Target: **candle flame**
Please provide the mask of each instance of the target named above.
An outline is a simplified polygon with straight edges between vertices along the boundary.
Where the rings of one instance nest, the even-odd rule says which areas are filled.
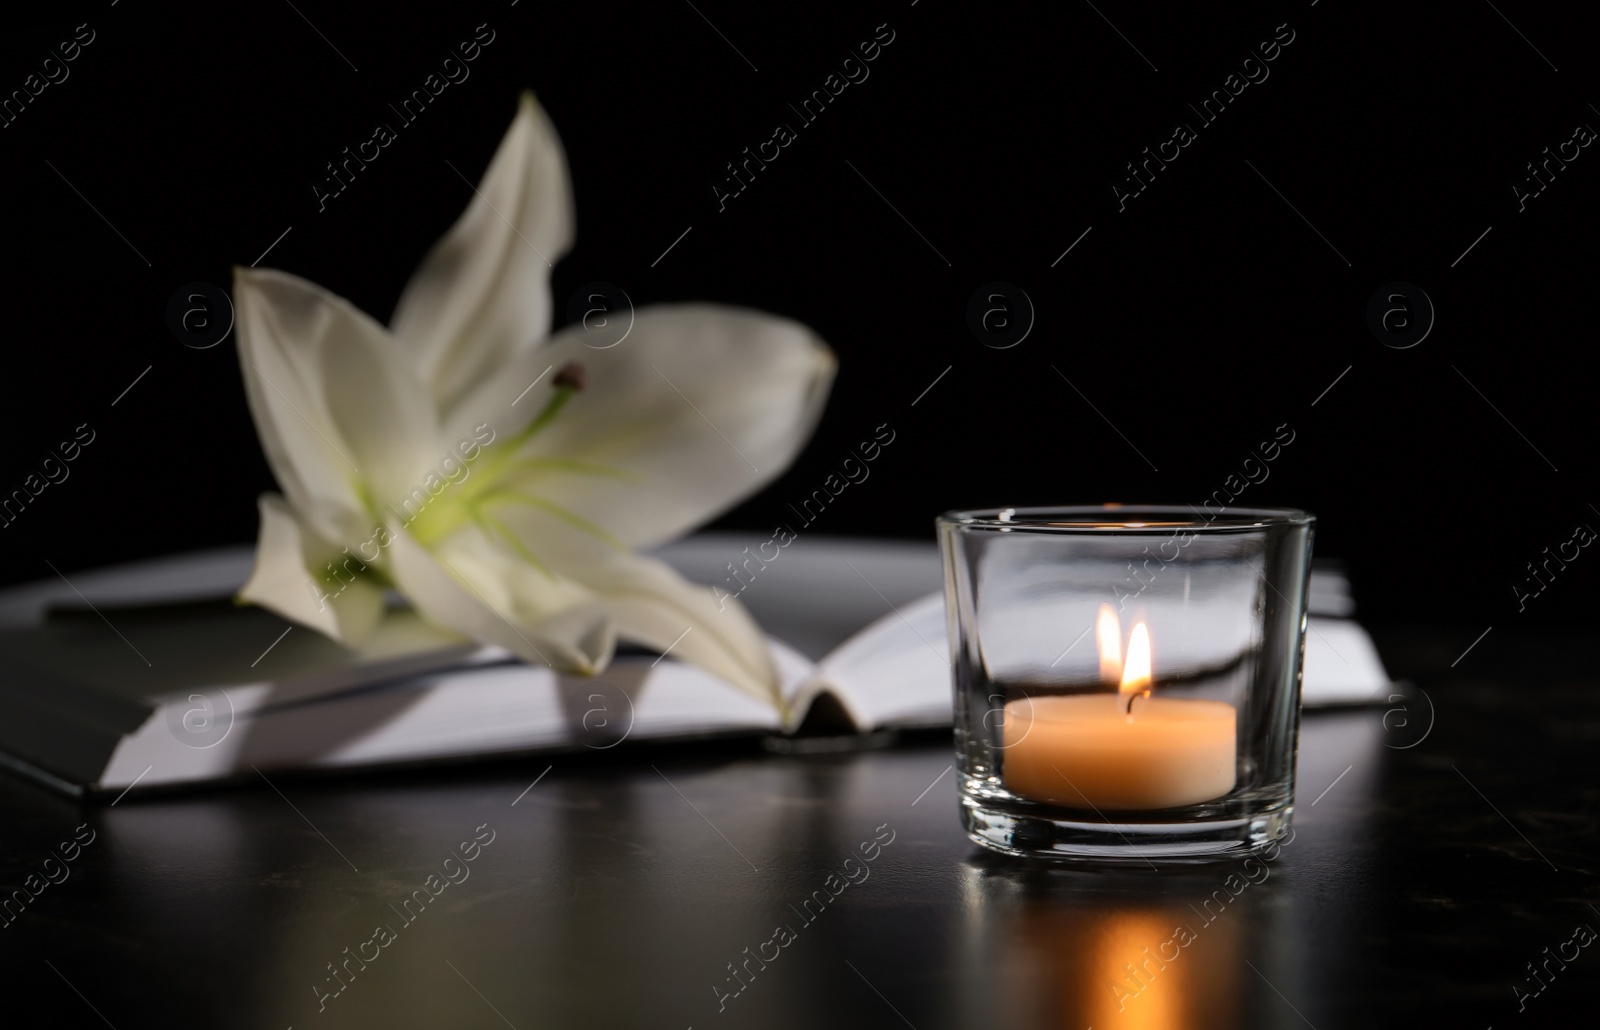
[[[1121,695],[1131,701],[1131,695],[1149,691],[1152,678],[1150,637],[1146,624],[1141,621],[1135,625],[1130,637],[1126,662],[1122,672],[1119,690]]]
[[[1099,653],[1100,675],[1103,683],[1112,684],[1119,683],[1123,675],[1123,665],[1121,647],[1121,629],[1120,620],[1115,610],[1107,603],[1102,603],[1099,608],[1096,623],[1096,634]]]

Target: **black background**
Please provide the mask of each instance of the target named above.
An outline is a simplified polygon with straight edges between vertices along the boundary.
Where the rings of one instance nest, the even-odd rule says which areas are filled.
[[[0,536],[0,580],[25,581],[132,558],[255,539],[255,495],[273,486],[246,409],[233,339],[205,351],[182,346],[167,328],[167,300],[193,280],[228,287],[232,266],[257,260],[312,279],[386,320],[409,273],[472,196],[450,164],[476,181],[509,121],[519,89],[533,88],[562,136],[576,186],[578,244],[553,274],[558,318],[581,283],[617,283],[638,305],[700,298],[761,308],[809,323],[840,353],[841,370],[819,432],[789,472],[715,525],[768,530],[881,423],[896,440],[807,532],[930,538],[932,517],[944,508],[1115,500],[1200,502],[1284,423],[1296,437],[1239,502],[1296,504],[1319,514],[1318,553],[1348,561],[1364,613],[1376,620],[1516,623],[1594,618],[1598,559],[1581,555],[1520,612],[1511,587],[1582,523],[1600,526],[1591,479],[1593,243],[1600,160],[1586,149],[1520,212],[1510,185],[1582,123],[1600,125],[1586,25],[1559,3],[1361,6],[1341,2],[1211,5],[775,4],[451,3],[411,9],[376,3],[57,4],[47,20],[5,15],[0,95],[9,95],[81,23],[95,32],[63,82],[47,87],[0,135],[4,394],[0,409],[0,492],[9,493],[80,423],[97,433],[62,484],[49,486]],[[710,186],[882,24],[895,33],[869,70],[721,212]],[[453,86],[320,212],[311,185],[483,23],[496,36]],[[1269,69],[1120,212],[1111,187],[1255,49],[1283,24],[1295,34]],[[968,298],[997,279],[1026,290],[1037,312],[1031,335],[1009,350],[983,346],[966,327]],[[1428,291],[1438,320],[1420,346],[1388,348],[1366,328],[1368,297],[1396,279]]]

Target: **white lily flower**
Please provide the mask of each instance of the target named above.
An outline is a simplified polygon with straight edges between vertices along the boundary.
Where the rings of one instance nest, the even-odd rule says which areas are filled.
[[[816,424],[836,367],[832,352],[804,325],[754,312],[696,303],[641,309],[623,343],[602,350],[587,346],[581,326],[550,336],[549,266],[571,246],[575,218],[565,159],[555,131],[531,94],[526,94],[466,213],[433,248],[404,291],[389,329],[317,285],[276,270],[235,271],[238,343],[249,406],[282,494],[263,494],[255,570],[239,596],[347,644],[358,644],[384,614],[386,588],[395,587],[429,622],[565,672],[592,674],[605,668],[619,638],[672,653],[783,709],[776,672],[762,633],[738,603],[686,581],[662,562],[633,553],[681,535],[756,490],[790,463]]]

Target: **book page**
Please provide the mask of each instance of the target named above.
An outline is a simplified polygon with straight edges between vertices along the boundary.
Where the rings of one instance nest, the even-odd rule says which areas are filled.
[[[831,689],[865,728],[884,726],[947,726],[952,719],[951,675],[948,653],[943,594],[931,594],[903,606],[878,619],[834,650],[820,663],[811,690]]]
[[[239,697],[229,731],[202,747],[190,746],[175,729],[190,702],[176,699],[121,742],[97,785],[106,791],[137,782],[144,787],[253,774],[252,769],[328,769],[567,748],[606,749],[628,741],[690,738],[780,729],[777,708],[738,690],[699,667],[670,659],[631,654],[619,656],[605,671],[593,677],[561,675],[546,667],[513,662],[454,668],[325,695],[296,704],[252,705],[240,695],[260,687],[228,688],[229,698]],[[812,674],[814,665],[781,642],[770,641],[781,679],[793,688]]]
[[[943,595],[931,594],[888,613],[844,643],[820,663],[816,679],[806,688],[812,692],[830,688],[866,726],[947,725],[952,719],[952,686]],[[1301,704],[1308,707],[1370,702],[1391,683],[1368,633],[1354,620],[1315,615],[1308,617]],[[1035,618],[1011,620],[989,629],[991,633],[1035,639],[1056,629],[1068,657],[1075,651],[1070,617],[1040,608]],[[1169,617],[1166,622],[1182,629],[1168,654],[1181,662],[1187,634],[1214,645],[1225,633],[1224,627],[1205,624],[1206,610],[1199,606],[1185,618]],[[1078,660],[1094,661],[1092,640],[1088,639]],[[1087,627],[1094,617],[1091,611],[1081,619]],[[1233,644],[1245,649],[1249,642],[1241,638]],[[1043,660],[1037,673],[1049,675]]]
[[[1346,619],[1313,615],[1308,618],[1301,699],[1303,707],[1314,707],[1369,703],[1383,700],[1392,681],[1383,664],[1371,637],[1356,621]]]

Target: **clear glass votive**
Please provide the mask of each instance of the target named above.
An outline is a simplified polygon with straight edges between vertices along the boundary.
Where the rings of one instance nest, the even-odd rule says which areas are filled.
[[[1145,863],[1155,858],[1201,860],[1245,857],[1287,834],[1292,816],[1305,617],[1314,517],[1299,510],[1271,508],[1106,505],[951,512],[939,517],[954,684],[955,740],[962,824],[975,842],[1006,854],[1058,859]]]

